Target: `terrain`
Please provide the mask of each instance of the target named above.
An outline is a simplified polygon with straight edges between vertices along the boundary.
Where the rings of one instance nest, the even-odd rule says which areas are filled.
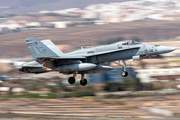
[[[39,1],[35,0],[12,0],[14,1],[9,0],[3,1],[5,0],[0,0],[1,5],[0,6],[1,7],[5,6],[9,6],[11,8],[0,9],[0,14],[12,14],[19,13],[36,12],[46,10],[59,10],[68,8],[81,7],[79,8],[84,7],[91,4],[108,3],[113,2],[117,2],[126,1],[124,0],[93,0],[89,1],[85,0],[37,0]]]
[[[122,118],[120,117],[129,118],[153,118],[151,119],[158,118],[168,118],[179,117],[180,115],[179,110],[180,112],[179,105],[180,99],[179,95],[162,95],[164,96],[158,95],[160,96],[153,96],[139,97],[141,96],[134,97],[128,98],[130,97],[125,97],[118,99],[111,99],[95,101],[82,98],[72,98],[50,99],[43,99],[21,98],[12,98],[14,99],[6,98],[0,98],[0,104],[1,108],[0,113],[2,114],[0,118],[4,117],[7,118],[7,115],[2,115],[7,113],[16,114],[27,114],[36,116],[40,114],[42,118],[52,118],[57,119],[63,117],[61,118],[68,116],[68,117],[75,116],[72,118],[84,117],[88,116],[89,117],[100,117],[104,118],[104,119],[109,117],[112,118]],[[155,109],[153,108],[157,109],[169,111],[169,113],[164,113],[164,114],[152,112],[151,109]],[[139,119],[142,120],[144,119]]]
[[[171,38],[173,38],[180,35],[180,26],[179,21],[136,21],[134,22],[130,22],[113,24],[101,25],[93,25],[79,26],[60,29],[55,29],[35,30],[6,34],[4,34],[0,35],[0,42],[1,40],[0,49],[0,56],[6,58],[19,57],[23,57],[27,56],[31,57],[31,55],[25,42],[25,38],[30,37],[36,37],[41,40],[44,39],[51,39],[55,44],[60,45],[68,45],[70,46],[68,51],[63,51],[65,52],[72,51],[80,48],[80,46],[96,46],[98,41],[104,41],[107,39],[120,37],[124,37],[126,39],[131,39],[132,37],[136,37],[141,38],[143,42],[147,42],[163,40]]]

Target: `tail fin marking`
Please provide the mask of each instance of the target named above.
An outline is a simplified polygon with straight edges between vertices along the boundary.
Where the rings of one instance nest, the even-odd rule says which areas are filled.
[[[35,60],[40,57],[59,57],[59,55],[53,51],[40,41],[35,37],[29,37],[31,38],[26,38],[26,41],[32,55]]]

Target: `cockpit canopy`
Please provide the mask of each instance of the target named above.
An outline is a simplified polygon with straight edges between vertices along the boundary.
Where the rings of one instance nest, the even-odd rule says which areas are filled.
[[[120,41],[112,44],[123,45],[129,45],[140,44],[142,43],[132,40],[124,40]]]

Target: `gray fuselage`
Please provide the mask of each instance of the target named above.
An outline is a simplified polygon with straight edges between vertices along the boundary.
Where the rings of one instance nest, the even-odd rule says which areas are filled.
[[[68,53],[67,53],[64,55],[71,56],[83,56],[87,57],[87,62],[90,63],[98,63],[109,62],[119,60],[129,59],[133,59],[133,56],[137,56],[141,57],[143,56],[154,55],[158,54],[158,52],[155,45],[148,45],[142,44],[138,43],[140,44],[128,45],[121,45],[117,44],[107,45],[96,47],[85,49],[80,50]]]

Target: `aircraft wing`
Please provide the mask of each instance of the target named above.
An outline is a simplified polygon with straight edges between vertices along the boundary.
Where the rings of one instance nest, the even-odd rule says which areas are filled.
[[[86,57],[80,57],[76,56],[78,57],[38,57],[36,60],[36,61],[44,66],[45,66],[52,69],[56,66],[62,65],[71,64],[75,62],[79,62],[77,61],[86,59]]]
[[[69,59],[73,60],[77,60],[86,59],[86,57],[80,56],[66,56],[62,57],[38,57],[38,59],[49,59],[62,60],[69,60]]]

